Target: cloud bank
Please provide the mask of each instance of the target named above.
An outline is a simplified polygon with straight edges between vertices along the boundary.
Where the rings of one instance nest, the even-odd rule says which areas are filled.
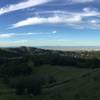
[[[80,28],[85,27],[89,27],[93,28],[93,26],[95,30],[95,28],[99,28],[100,24],[99,22],[100,20],[100,14],[98,10],[94,8],[90,8],[86,7],[88,8],[83,8],[82,12],[70,12],[64,11],[66,12],[62,11],[55,11],[51,12],[49,11],[44,14],[47,14],[48,16],[48,13],[52,13],[51,16],[45,17],[40,17],[39,15],[35,17],[30,17],[24,20],[22,20],[10,26],[12,27],[9,28],[17,28],[31,25],[35,25],[46,24],[58,24],[56,25],[60,24],[64,24],[70,26],[76,27],[77,29],[77,27]],[[44,13],[43,11],[42,13]]]

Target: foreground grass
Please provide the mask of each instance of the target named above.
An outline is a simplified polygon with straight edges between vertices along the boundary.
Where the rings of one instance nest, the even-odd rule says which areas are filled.
[[[31,96],[24,95],[22,96],[18,96],[13,93],[2,84],[0,84],[0,100],[100,100],[100,69],[83,69],[79,68],[67,67],[56,66],[44,65],[46,66],[36,67],[33,72],[33,73],[40,76],[48,76],[50,75],[55,77],[57,81],[56,83],[51,86],[49,86],[46,88],[44,88],[41,94],[41,95],[31,97]]]

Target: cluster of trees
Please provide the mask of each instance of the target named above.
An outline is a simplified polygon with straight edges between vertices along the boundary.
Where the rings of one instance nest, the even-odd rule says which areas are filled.
[[[100,66],[100,61],[99,57],[86,57],[76,56],[76,54],[72,55],[62,55],[58,53],[48,53],[44,54],[36,54],[26,57],[28,56],[24,57],[24,59],[27,58],[32,62],[34,66],[40,66],[46,64],[55,65],[66,66],[70,66],[84,68],[99,68]]]
[[[45,50],[41,49],[33,48],[19,47],[21,48],[11,48],[13,49],[9,48],[7,51],[6,49],[4,50],[0,49],[0,57],[1,55],[0,61],[0,65],[8,62],[8,63],[10,62],[5,59],[2,59],[6,57],[11,58],[21,58],[17,60],[21,61],[21,63],[26,62],[29,62],[27,63],[31,65],[29,66],[40,66],[45,64],[56,65],[67,66],[82,67],[92,68],[96,67],[100,67],[100,52],[98,51],[88,51],[90,52],[86,51],[73,52],[69,51],[71,52],[66,51],[68,52],[55,51],[49,50]],[[12,63],[11,61],[10,63]],[[19,61],[18,63],[20,63]]]

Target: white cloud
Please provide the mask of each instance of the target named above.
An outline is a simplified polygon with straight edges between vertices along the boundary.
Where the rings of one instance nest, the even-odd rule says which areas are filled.
[[[43,4],[48,2],[52,0],[27,0],[25,1],[17,4],[13,4],[2,8],[0,8],[0,15],[14,11],[23,9],[35,6]]]
[[[94,8],[85,7],[87,8],[83,8],[84,13],[81,14],[84,16],[89,16],[87,17],[92,16],[100,17],[100,11],[99,13],[98,9]]]
[[[15,34],[0,34],[0,38],[11,38],[15,36]]]
[[[31,33],[27,33],[27,35],[32,35],[34,33],[29,32]]]
[[[29,36],[40,35],[47,35],[52,33],[44,32],[31,32],[33,33],[29,32],[27,33],[6,33],[0,34],[0,39],[10,38],[23,37]],[[54,32],[55,32],[55,31],[54,30]]]
[[[83,8],[83,11],[87,12],[91,12],[89,11],[94,10],[88,7],[85,8]]]
[[[69,0],[70,3],[84,3],[93,2],[95,0]]]
[[[51,33],[43,32],[32,32],[34,33],[29,32],[31,33],[26,33],[23,35],[40,35],[49,34]]]
[[[56,34],[58,32],[55,30],[51,33]]]
[[[95,20],[96,17],[98,20],[96,20],[96,24],[97,24],[98,21],[100,21],[100,11],[99,13],[98,9],[94,8],[85,7],[87,8],[83,8],[81,12],[76,12],[60,11],[48,11],[40,12],[39,11],[38,16],[25,19],[26,20],[22,20],[12,25],[11,25],[10,29],[15,28],[17,28],[25,26],[33,25],[46,24],[55,24],[57,25],[62,24],[66,24],[68,26],[74,27],[78,29],[83,29],[83,28],[88,26],[88,24],[91,28],[91,26],[94,27],[92,26],[96,27],[95,26],[97,27],[99,24],[98,25],[94,25],[92,20],[92,23],[89,19]],[[41,16],[40,18],[39,14],[40,14],[43,13],[43,15],[51,15],[47,17],[46,17],[42,16],[44,17]]]
[[[91,20],[90,23],[95,24],[98,22],[95,20]]]
[[[69,24],[73,23],[77,23],[81,21],[81,17],[79,16],[71,16],[73,15],[69,16],[63,16],[53,15],[55,16],[45,18],[43,17],[35,17],[29,18],[25,20],[18,22],[15,24],[13,24],[11,28],[16,28],[25,26],[30,25],[43,24],[64,24],[71,23]]]

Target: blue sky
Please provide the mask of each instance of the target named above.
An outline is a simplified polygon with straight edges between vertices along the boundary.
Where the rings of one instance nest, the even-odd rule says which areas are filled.
[[[100,46],[100,0],[0,0],[0,46]]]

